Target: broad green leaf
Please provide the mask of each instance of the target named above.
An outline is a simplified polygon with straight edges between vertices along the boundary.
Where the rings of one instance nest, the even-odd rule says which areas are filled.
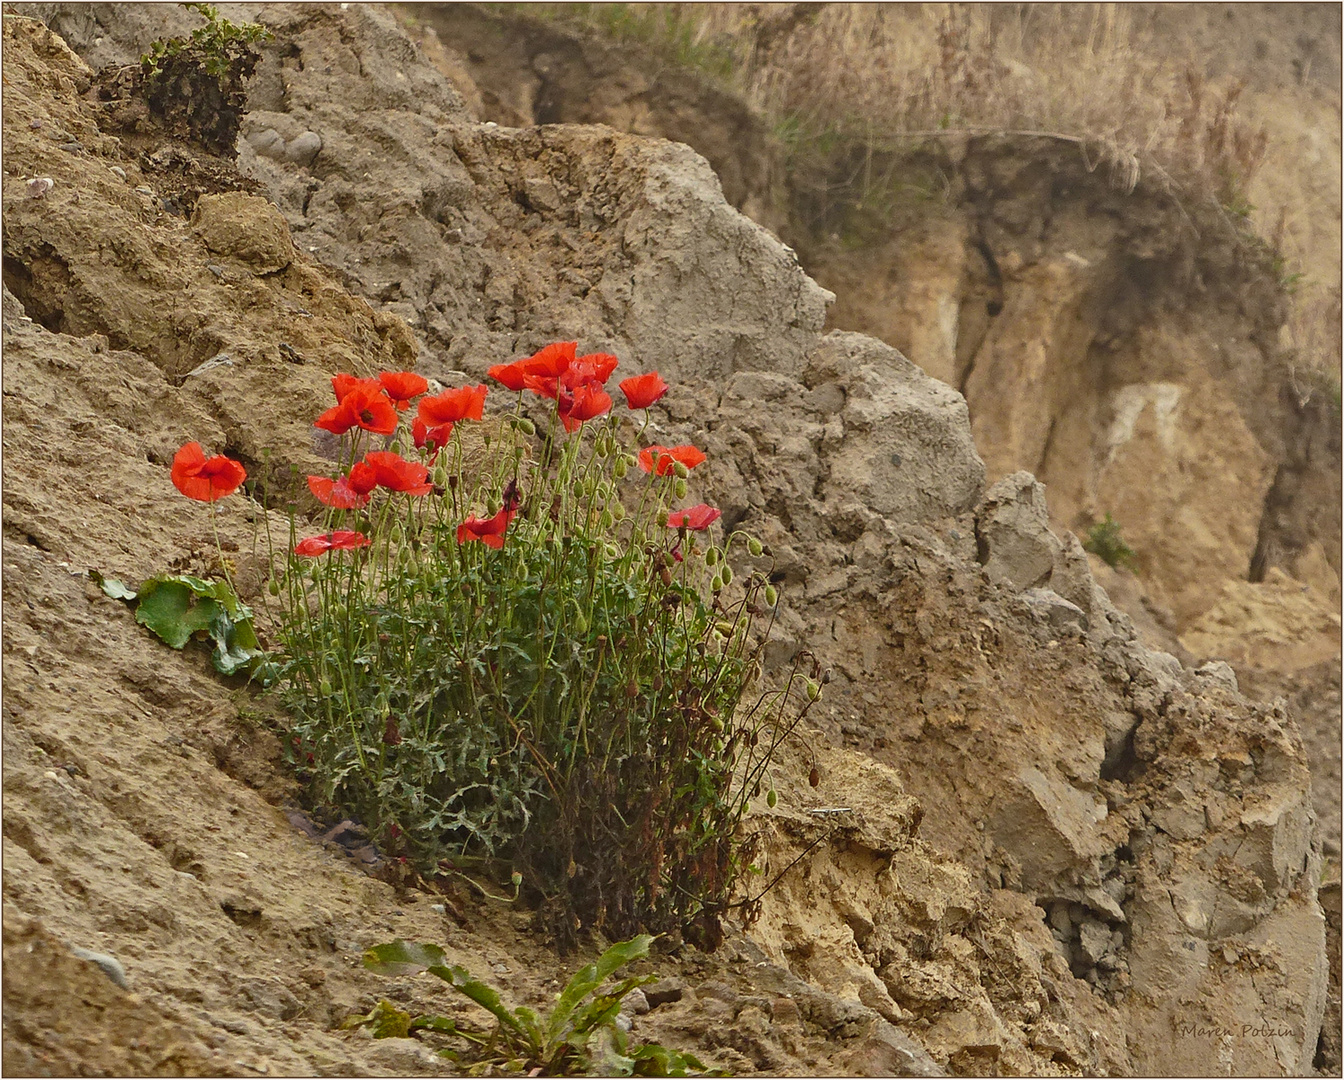
[[[215,600],[199,598],[183,581],[152,578],[141,586],[135,620],[147,627],[173,648],[182,649],[194,633],[208,630],[212,621],[221,610]]]
[[[606,950],[595,964],[590,964],[576,972],[559,996],[548,1025],[547,1042],[553,1042],[566,1027],[575,1011],[582,1001],[599,986],[617,969],[630,961],[647,956],[650,945],[654,939],[653,935],[641,934],[627,941],[618,943]]]
[[[346,1029],[367,1025],[372,1031],[375,1038],[409,1038],[412,1021],[411,1015],[399,1009],[386,999],[382,999],[368,1014],[361,1016],[352,1016],[342,1023],[341,1028]]]
[[[442,949],[434,945],[424,945],[399,939],[390,943],[374,947],[364,952],[363,961],[365,968],[380,974],[391,975],[413,974],[435,967],[442,967],[446,958]]]
[[[110,598],[125,600],[135,600],[138,594],[136,590],[131,589],[118,579],[105,577],[96,570],[90,570],[90,576]]]

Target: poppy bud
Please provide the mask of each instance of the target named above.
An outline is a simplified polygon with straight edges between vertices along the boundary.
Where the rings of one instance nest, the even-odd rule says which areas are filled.
[[[581,634],[586,632],[589,626],[588,621],[582,612],[578,612],[575,617],[574,622],[576,631]]]
[[[619,456],[616,460],[613,466],[613,473],[617,479],[622,479],[627,475],[629,466],[626,456]]]
[[[615,521],[623,521],[626,515],[626,510],[623,504],[619,502],[615,502],[610,506],[610,511]]]
[[[488,448],[490,445],[492,440],[489,431],[482,432],[482,437],[484,446]]]
[[[720,572],[724,584],[726,585],[731,584],[733,577],[733,572],[730,565],[725,564]]]
[[[723,587],[723,582],[721,577],[716,573],[711,582],[711,591],[717,593],[721,591]]]
[[[446,487],[448,474],[445,465],[440,465],[435,468],[433,475],[433,482],[440,487]]]
[[[600,526],[605,529],[611,527],[615,520],[613,515],[610,510],[604,510],[599,519]]]
[[[718,733],[724,731],[724,724],[721,718],[717,717],[712,717],[709,725],[714,732]]]
[[[668,518],[668,512],[664,509],[660,509],[656,516],[656,520],[659,527],[666,527]]]
[[[333,690],[331,682],[328,679],[324,678],[319,682],[319,693],[324,697],[332,696]]]
[[[673,464],[672,469],[673,473],[677,479],[682,480],[686,479],[689,474],[689,470],[685,464],[680,460],[676,460]]]
[[[674,493],[677,498],[684,498],[688,490],[687,480],[679,478],[674,481]]]
[[[805,682],[806,692],[809,701],[816,701],[820,695],[820,688],[817,683],[808,678]]]
[[[726,637],[731,635],[733,630],[733,624],[722,620],[715,623],[715,629],[721,634]]]
[[[763,545],[756,537],[749,537],[747,542],[750,555],[757,558],[763,554]]]
[[[531,420],[526,418],[518,418],[513,421],[514,428],[527,436],[531,436],[535,434],[535,426]]]
[[[765,602],[768,607],[774,607],[778,600],[778,593],[776,588],[772,585],[767,585],[764,590],[764,598]]]
[[[713,567],[718,561],[719,556],[716,548],[711,547],[706,553],[704,561],[707,567]]]
[[[767,791],[766,798],[767,806],[772,809],[776,807],[778,800],[778,792],[772,787]]]
[[[811,787],[816,788],[819,784],[820,777],[818,769],[813,765],[808,778],[808,781]]]
[[[268,591],[270,595],[274,597],[279,595],[281,590],[279,581],[275,579],[271,579],[268,584]]]

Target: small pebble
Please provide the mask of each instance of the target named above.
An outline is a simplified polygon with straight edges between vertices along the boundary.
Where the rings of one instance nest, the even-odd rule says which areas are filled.
[[[76,957],[93,963],[100,967],[107,976],[111,980],[121,988],[130,990],[122,964],[113,956],[84,949],[80,947],[73,947],[72,952]]]
[[[127,180],[127,175],[124,169],[119,166],[111,166],[110,171],[124,182]]]
[[[30,128],[34,130],[40,129],[43,125],[43,121],[39,118],[35,118],[30,121]]]
[[[44,771],[44,777],[51,780],[58,780],[57,772],[50,770]]]
[[[37,199],[44,198],[49,191],[54,187],[54,182],[51,178],[43,177],[31,179],[28,183],[28,194],[30,198]]]

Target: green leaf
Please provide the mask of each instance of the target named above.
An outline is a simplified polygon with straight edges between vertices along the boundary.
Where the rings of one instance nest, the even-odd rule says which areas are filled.
[[[372,1031],[375,1038],[409,1038],[412,1021],[410,1014],[399,1009],[386,999],[382,999],[368,1014],[361,1016],[352,1016],[342,1023],[341,1028],[346,1029],[363,1026],[368,1026]]]
[[[96,570],[90,570],[90,576],[100,587],[105,594],[114,599],[133,600],[137,598],[138,594],[136,590],[131,589],[118,579],[105,577]]]
[[[443,966],[446,958],[442,949],[433,945],[423,945],[398,939],[391,943],[377,946],[366,951],[363,957],[364,967],[376,973],[390,975],[401,975],[414,974],[430,968]]]
[[[182,579],[151,578],[140,587],[136,621],[146,626],[174,649],[182,649],[194,633],[208,630],[212,621],[220,611],[218,603],[211,598],[203,598]]]
[[[558,997],[556,1006],[549,1020],[547,1032],[547,1043],[553,1043],[569,1023],[575,1011],[583,1000],[596,989],[617,969],[630,961],[647,956],[650,945],[654,939],[653,935],[641,934],[630,940],[615,944],[605,951],[596,963],[587,965],[574,974]]]

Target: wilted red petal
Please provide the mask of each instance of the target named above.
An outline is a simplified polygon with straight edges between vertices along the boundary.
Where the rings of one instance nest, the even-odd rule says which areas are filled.
[[[414,445],[418,450],[428,446],[432,452],[437,453],[438,449],[447,444],[455,424],[450,422],[440,425],[430,426],[417,416],[412,425],[412,434]]]
[[[688,469],[693,469],[706,460],[706,455],[693,445],[687,444],[672,448],[656,445],[641,450],[638,459],[639,467],[646,473],[654,471],[653,454],[658,452],[657,476],[666,476],[673,472],[675,463],[679,462]]]
[[[379,382],[393,402],[398,411],[403,411],[408,408],[410,399],[428,391],[428,382],[424,377],[414,373],[404,372],[379,372]]]
[[[478,540],[495,549],[501,549],[504,542],[504,536],[510,523],[516,515],[517,510],[504,507],[491,518],[483,519],[474,516],[467,518],[459,527],[456,534],[458,544],[474,540]]]
[[[668,513],[667,524],[668,528],[679,528],[683,526],[694,531],[702,531],[721,517],[721,510],[702,503],[685,510]]]
[[[337,530],[330,533],[307,538],[297,543],[294,549],[296,555],[311,557],[320,555],[332,550],[350,550],[371,545],[371,541],[361,533],[349,530]]]
[[[404,492],[416,496],[428,494],[432,489],[432,485],[426,482],[428,471],[426,465],[409,462],[391,451],[374,451],[366,454],[364,460],[373,470],[378,484],[390,490]]]
[[[619,388],[626,397],[629,408],[634,409],[648,408],[666,394],[669,387],[656,371],[642,375],[628,378],[619,383]]]
[[[417,415],[429,428],[466,420],[482,420],[487,387],[482,384],[475,387],[465,387],[445,390],[439,395],[423,398],[418,405]]]
[[[222,455],[206,459],[199,443],[189,442],[179,449],[174,458],[170,474],[173,483],[182,494],[197,501],[214,502],[234,492],[246,478],[246,472],[241,464]]]
[[[520,391],[524,388],[525,373],[521,366],[522,361],[512,363],[496,365],[489,368],[487,374],[510,390],[515,392]]]
[[[308,485],[315,497],[325,505],[340,509],[360,508],[368,504],[370,497],[368,493],[356,491],[345,477],[334,480],[322,477],[310,475],[307,479]]]

